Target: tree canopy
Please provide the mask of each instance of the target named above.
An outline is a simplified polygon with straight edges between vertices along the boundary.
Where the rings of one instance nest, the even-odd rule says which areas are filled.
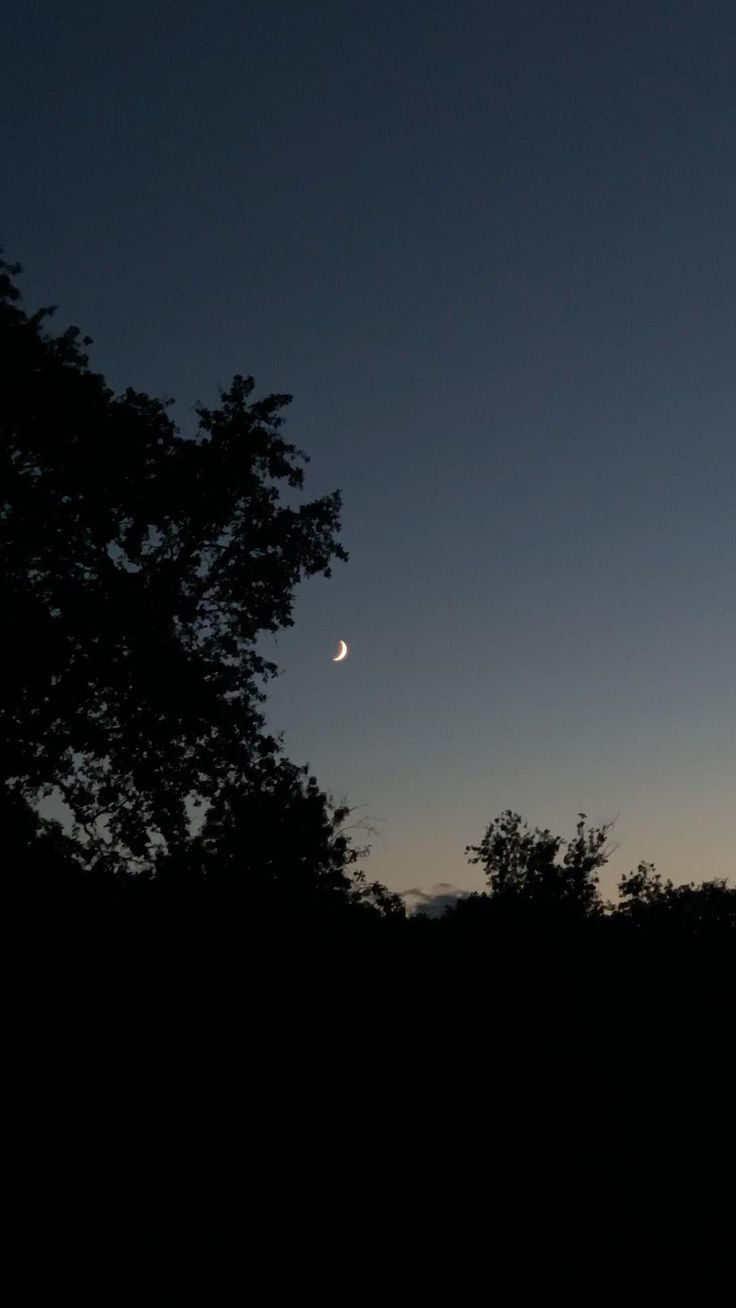
[[[602,907],[598,887],[598,873],[608,860],[607,842],[611,829],[610,825],[586,828],[584,814],[579,815],[575,837],[569,843],[545,829],[530,829],[519,814],[507,810],[490,822],[479,845],[465,847],[470,863],[481,866],[486,876],[489,892],[496,903],[509,907],[522,905],[552,915],[564,914],[585,917],[599,913]]]
[[[158,859],[189,849],[189,805],[213,806],[198,848],[204,857],[226,815],[248,812],[251,847],[264,846],[264,832],[254,832],[254,818],[288,810],[309,831],[300,861],[318,857],[328,878],[349,863],[348,842],[335,836],[339,820],[313,781],[281,755],[280,742],[264,728],[264,685],[277,669],[258,649],[259,636],[291,625],[293,594],[299,582],[348,557],[338,540],[340,494],[294,503],[303,486],[305,456],[280,433],[289,395],[255,396],[253,378],[237,375],[214,408],[198,406],[195,435],[182,436],[164,402],[128,388],[118,395],[90,365],[85,349],[92,342],[73,327],[55,336],[48,328],[53,309],[24,310],[16,283],[19,268],[0,262],[0,357],[3,373],[0,419],[0,601],[11,638],[0,696],[1,763],[4,788],[31,803],[58,787],[74,816],[79,851],[112,867],[150,869]]]

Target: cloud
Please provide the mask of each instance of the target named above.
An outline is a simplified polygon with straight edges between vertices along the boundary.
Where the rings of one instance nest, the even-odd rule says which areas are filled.
[[[471,891],[454,886],[450,883],[437,883],[428,889],[417,887],[409,888],[401,893],[408,910],[413,913],[420,913],[429,917],[438,917],[448,908],[454,907],[458,900],[467,896]]]

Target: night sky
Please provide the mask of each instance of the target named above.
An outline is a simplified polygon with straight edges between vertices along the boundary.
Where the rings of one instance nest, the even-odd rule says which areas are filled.
[[[309,762],[324,787],[377,829],[369,871],[395,888],[479,884],[462,851],[504,807],[570,835],[579,809],[595,821],[618,818],[611,880],[645,857],[675,880],[733,874],[736,803],[736,7],[731,0],[359,0],[180,1],[18,0],[4,8],[0,44],[4,192],[0,235],[7,258],[21,260],[28,303],[59,303],[58,324],[77,323],[94,338],[92,361],[112,382],[175,396],[182,430],[193,429],[193,403],[212,403],[234,372],[253,373],[261,390],[295,394],[285,435],[311,454],[307,494],[342,489],[349,564],[301,589],[293,626],[274,646],[283,675],[273,687],[268,715],[294,761]],[[341,637],[352,649],[340,666],[330,661]]]

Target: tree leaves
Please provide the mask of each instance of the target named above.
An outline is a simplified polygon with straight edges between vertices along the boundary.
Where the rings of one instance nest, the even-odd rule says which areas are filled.
[[[5,738],[3,780],[13,779],[32,800],[42,788],[61,787],[80,825],[99,836],[101,822],[119,854],[143,857],[158,837],[175,846],[188,838],[187,800],[214,801],[226,777],[238,777],[248,794],[267,783],[263,766],[278,754],[277,743],[263,730],[263,685],[277,670],[256,648],[260,635],[291,625],[294,588],[347,555],[337,540],[341,502],[337,493],[298,506],[282,502],[282,488],[302,489],[304,456],[280,435],[288,395],[254,398],[254,379],[237,375],[216,408],[199,407],[197,435],[185,440],[162,402],[130,388],[117,396],[88,365],[76,326],[50,336],[45,311],[28,316],[20,304],[15,267],[0,262],[0,359],[3,369],[0,453],[2,500],[0,515],[0,601],[13,637],[9,672],[0,691],[0,726]]]

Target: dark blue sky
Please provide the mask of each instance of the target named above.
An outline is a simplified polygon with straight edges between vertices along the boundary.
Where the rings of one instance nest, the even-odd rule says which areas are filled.
[[[476,883],[462,850],[504,806],[568,832],[581,808],[594,820],[618,816],[616,873],[646,857],[676,879],[733,873],[736,784],[736,421],[736,9],[731,0],[511,0],[372,0],[149,2],[19,0],[5,9],[0,43],[5,254],[25,263],[28,300],[60,304],[59,323],[76,322],[94,337],[93,361],[113,382],[177,396],[181,425],[237,371],[252,372],[263,389],[294,392],[287,435],[311,453],[310,493],[342,488],[348,565],[302,591],[295,628],[279,640],[270,720],[285,730],[287,749],[378,828],[370,870],[395,886]],[[344,665],[329,661],[340,636],[352,644]]]

